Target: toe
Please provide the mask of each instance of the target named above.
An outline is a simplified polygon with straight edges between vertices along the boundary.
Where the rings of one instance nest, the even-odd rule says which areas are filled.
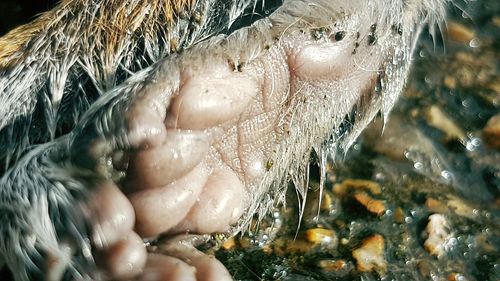
[[[210,233],[227,231],[232,224],[236,223],[244,211],[245,205],[245,200],[247,196],[244,186],[234,172],[227,169],[220,169],[213,172],[210,176],[198,200],[184,220],[172,232],[181,232],[188,231],[194,233]]]
[[[192,78],[183,86],[178,97],[174,98],[169,110],[166,123],[168,128],[199,129],[203,129],[220,124],[237,116],[245,109],[248,104],[259,92],[259,87],[257,82],[252,78],[238,73],[230,72],[226,64],[221,64],[217,70],[219,75],[215,77],[210,77],[202,74]]]
[[[131,187],[132,190],[137,190],[161,187],[183,176],[193,169],[201,160],[208,150],[209,146],[208,138],[203,132],[168,130],[165,142],[160,146],[154,148],[141,151],[135,154],[130,162],[129,177],[132,179],[130,185],[136,185]]]
[[[201,281],[229,281],[233,280],[230,274],[223,264],[212,255],[208,255],[196,249],[189,240],[183,240],[181,236],[160,247],[169,255],[174,256],[192,266],[196,269],[196,280]]]
[[[133,228],[135,220],[134,210],[129,201],[114,183],[106,183],[99,187],[97,192],[92,197],[90,202],[91,210],[96,222],[93,228],[93,243],[99,248],[104,248],[117,242],[126,236]]]
[[[164,255],[156,254],[149,254],[147,259],[147,263],[143,274],[142,274],[135,280],[146,281],[196,281],[196,270],[195,268],[176,258]]]
[[[146,249],[142,240],[136,233],[130,232],[128,236],[116,243],[108,249],[106,251],[104,259],[106,267],[105,269],[112,279],[121,280],[132,278],[136,276],[143,271],[143,269],[146,263],[147,256]]]
[[[143,237],[150,237],[155,236],[170,229],[177,224],[184,218],[195,203],[201,192],[206,182],[208,176],[208,172],[202,165],[198,165],[184,177],[161,188],[139,191],[130,195],[130,201],[135,209],[137,220],[135,227],[136,231]]]

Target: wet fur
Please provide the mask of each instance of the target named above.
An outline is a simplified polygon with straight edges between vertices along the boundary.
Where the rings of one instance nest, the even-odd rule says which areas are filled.
[[[0,181],[0,252],[18,281],[46,277],[41,269],[49,253],[59,264],[66,277],[83,277],[92,272],[93,263],[86,231],[88,225],[81,215],[85,208],[75,207],[75,202],[85,202],[90,186],[113,175],[106,172],[96,172],[97,163],[90,159],[78,159],[79,147],[88,147],[88,141],[105,139],[105,154],[117,149],[128,149],[130,145],[124,132],[123,116],[127,108],[123,101],[153,87],[164,87],[153,82],[161,78],[175,87],[175,78],[168,75],[178,70],[179,53],[191,57],[192,63],[203,57],[203,50],[220,48],[224,50],[240,49],[238,37],[252,37],[252,30],[268,34],[245,48],[246,52],[228,55],[236,62],[242,57],[249,62],[284,33],[313,25],[318,27],[331,25],[332,20],[340,22],[340,28],[351,25],[351,16],[366,10],[366,1],[351,2],[326,0],[286,1],[282,8],[288,12],[263,20],[272,22],[272,30],[263,24],[229,36],[224,35],[234,21],[256,2],[245,0],[235,1],[223,17],[211,8],[218,7],[218,1],[103,1],[100,5],[88,0],[65,1],[30,24],[16,29],[0,40],[0,146],[4,148],[0,154],[6,171]],[[324,178],[324,160],[341,149],[345,150],[379,111],[386,117],[404,85],[414,45],[423,24],[441,21],[446,0],[394,0],[389,9],[382,1],[372,1],[370,18],[376,20],[380,39],[388,42],[377,47],[388,56],[383,87],[376,96],[368,95],[359,101],[355,111],[356,118],[347,130],[341,126],[345,116],[337,113],[333,102],[322,111],[303,109],[303,112],[316,112],[307,116],[297,116],[300,122],[292,122],[290,136],[280,146],[271,173],[267,173],[240,227],[244,227],[255,212],[264,216],[268,208],[283,201],[287,182],[293,181],[300,195],[305,199],[311,148],[319,155]],[[70,259],[61,243],[77,244],[79,251]],[[394,25],[402,27],[402,35],[394,36],[392,29]],[[314,14],[306,13],[311,5],[316,6]]]

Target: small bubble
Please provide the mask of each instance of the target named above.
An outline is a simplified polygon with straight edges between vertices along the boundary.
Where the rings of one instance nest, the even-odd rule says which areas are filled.
[[[473,152],[471,151],[476,151],[481,145],[481,140],[478,138],[473,138],[466,143],[466,148],[467,150]]]
[[[422,170],[424,167],[424,165],[420,162],[415,162],[414,164],[414,168],[418,170]]]
[[[462,106],[467,108],[472,106],[473,102],[471,99],[467,98],[468,99],[464,99],[462,102]]]
[[[427,57],[426,56],[425,52],[426,51],[423,50],[419,51],[419,56],[423,58]]]
[[[375,175],[375,179],[378,181],[383,181],[387,178],[386,177],[383,173],[378,172],[380,173],[376,173]]]
[[[441,173],[441,175],[445,180],[449,182],[450,181],[452,180],[453,176],[453,175],[450,171],[446,170],[443,170]]]
[[[472,38],[474,39],[470,40],[469,45],[472,48],[476,48],[480,46],[481,45],[481,41],[477,38]]]

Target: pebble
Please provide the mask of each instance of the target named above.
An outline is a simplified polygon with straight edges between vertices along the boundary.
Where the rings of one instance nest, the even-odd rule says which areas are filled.
[[[433,213],[444,213],[448,212],[448,210],[444,203],[438,200],[431,197],[428,197],[426,200],[425,204],[428,210]]]
[[[468,27],[456,22],[452,21],[447,24],[447,34],[449,39],[456,42],[465,44],[469,44],[469,43],[475,36],[475,32],[471,29]]]
[[[500,149],[500,114],[497,114],[489,119],[484,129],[483,130],[483,137],[487,145],[492,148],[496,149]]]
[[[457,125],[455,121],[438,106],[437,105],[433,105],[427,110],[426,119],[429,125],[438,129],[442,131],[447,135],[447,139],[456,139],[464,143],[466,142],[466,135],[464,131]]]
[[[346,271],[350,271],[352,267],[352,265],[348,262],[342,259],[337,260],[335,259],[327,259],[325,260],[321,260],[318,262],[318,266],[322,269],[326,271],[337,272]]]
[[[369,191],[374,195],[380,195],[381,193],[381,188],[379,184],[373,181],[368,180],[354,179],[347,179],[342,182],[343,183],[333,185],[333,190],[334,194],[340,197],[342,197],[346,195],[351,189],[364,189]]]
[[[448,75],[444,78],[443,82],[445,86],[449,89],[453,90],[456,89],[457,85],[457,82],[456,78]]]
[[[456,273],[452,273],[448,275],[447,280],[450,281],[468,281],[468,279],[464,276],[462,274]]]
[[[225,241],[224,242],[221,247],[226,250],[230,250],[234,248],[235,248],[236,244],[235,238],[233,237],[230,238]]]
[[[334,201],[331,194],[325,190],[324,191],[320,207],[321,211],[330,212],[334,209]]]
[[[463,200],[460,198],[456,196],[451,196],[451,194],[448,198],[447,204],[448,208],[458,215],[464,217],[471,219],[475,219],[476,215],[474,211],[474,208],[468,204]]]
[[[329,248],[336,247],[338,241],[336,233],[332,230],[321,228],[311,228],[313,229],[308,229],[305,233],[306,240],[316,245],[321,245],[325,246]]]
[[[377,271],[380,274],[384,274],[387,268],[387,263],[385,259],[385,252],[384,237],[378,234],[375,234],[363,240],[361,247],[355,249],[352,253],[352,255],[356,260],[357,269],[361,272]]]
[[[444,215],[440,214],[431,214],[428,219],[428,223],[425,230],[427,234],[427,238],[424,243],[424,247],[430,254],[439,258],[443,257],[446,253],[448,249],[448,241],[453,237],[450,233],[450,225],[447,219]]]
[[[384,214],[386,210],[385,204],[380,200],[375,199],[373,198],[365,192],[356,192],[354,195],[354,199],[360,203],[362,205],[370,212],[377,215],[378,216],[380,216]]]
[[[404,220],[405,218],[404,210],[400,207],[397,207],[395,210],[394,214],[394,218],[397,223],[401,224],[405,222]]]

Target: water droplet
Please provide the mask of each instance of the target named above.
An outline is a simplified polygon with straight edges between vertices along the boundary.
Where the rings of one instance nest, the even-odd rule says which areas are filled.
[[[469,151],[476,151],[481,145],[481,140],[478,138],[473,138],[467,142],[466,145],[466,149]]]
[[[472,38],[474,39],[470,40],[469,45],[472,48],[476,48],[480,46],[481,45],[481,41],[477,38]]]
[[[452,180],[453,176],[453,175],[450,171],[446,170],[444,170],[441,172],[441,176],[448,182],[450,182]]]
[[[467,99],[464,99],[462,102],[462,106],[466,108],[470,107],[471,105],[471,100]]]
[[[375,179],[378,181],[383,181],[387,178],[386,177],[383,173],[378,172],[380,173],[376,173],[375,175]]]
[[[414,168],[418,170],[422,170],[424,167],[424,165],[420,162],[415,162],[414,164]]]

